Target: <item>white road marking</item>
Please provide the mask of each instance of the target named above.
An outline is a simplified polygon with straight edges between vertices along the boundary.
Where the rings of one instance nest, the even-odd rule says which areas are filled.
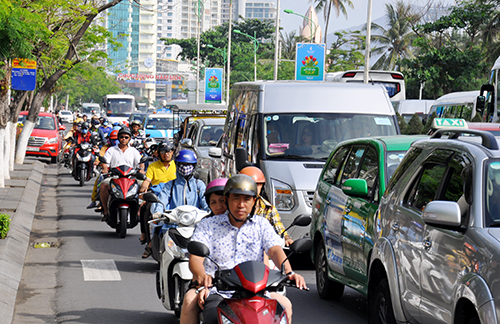
[[[121,281],[121,277],[114,261],[115,260],[81,260],[82,267],[84,279],[84,281]]]

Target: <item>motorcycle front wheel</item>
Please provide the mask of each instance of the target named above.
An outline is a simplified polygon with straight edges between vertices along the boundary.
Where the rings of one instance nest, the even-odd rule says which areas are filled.
[[[85,170],[84,168],[80,168],[80,174],[79,185],[82,186],[84,185],[85,181]]]
[[[184,298],[185,293],[188,289],[189,285],[189,281],[188,280],[184,280],[177,275],[175,275],[174,278],[174,313],[176,317],[180,317],[182,307],[182,303]]]
[[[119,237],[121,238],[125,238],[126,236],[127,228],[128,210],[126,209],[120,209],[119,212],[119,219],[120,223],[118,224],[119,232]]]

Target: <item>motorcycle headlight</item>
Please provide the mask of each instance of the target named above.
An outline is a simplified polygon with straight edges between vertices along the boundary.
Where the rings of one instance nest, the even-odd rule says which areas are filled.
[[[234,324],[234,322],[233,322],[229,319],[223,314],[221,312],[220,316],[221,322],[224,324]]]
[[[89,154],[85,156],[79,156],[79,160],[81,161],[86,162],[90,161],[91,157],[91,154]]]
[[[56,137],[52,138],[49,138],[47,142],[49,144],[56,144],[58,142],[58,138]]]
[[[110,185],[112,194],[117,198],[120,199],[124,199],[122,191],[118,187],[116,184],[112,183]]]
[[[288,211],[293,209],[295,205],[292,188],[287,184],[283,182],[273,179],[271,179],[272,183],[272,190],[274,194],[274,203],[275,207],[279,210],[283,210]]]
[[[137,183],[136,183],[130,187],[127,193],[126,199],[127,198],[132,197],[136,195],[138,191],[139,187]]]
[[[196,215],[195,212],[182,212],[179,216],[179,223],[185,226],[188,226],[193,225],[196,219]]]
[[[81,149],[86,150],[90,148],[90,144],[88,143],[82,143],[81,145]]]

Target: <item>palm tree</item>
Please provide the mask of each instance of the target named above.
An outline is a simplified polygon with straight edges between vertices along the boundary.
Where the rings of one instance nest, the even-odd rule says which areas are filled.
[[[340,12],[347,18],[346,5],[352,8],[354,8],[353,4],[351,0],[309,0],[316,4],[315,9],[317,11],[323,10],[324,17],[325,21],[324,42],[327,45],[327,34],[330,16],[332,7],[335,9],[337,17],[339,16]]]
[[[295,60],[296,44],[297,42],[296,31],[294,30],[288,33],[284,31],[280,31],[281,41],[280,39],[281,49],[281,59]]]
[[[372,30],[382,32],[378,35],[372,35],[372,40],[381,45],[371,50],[371,54],[381,54],[381,57],[373,64],[373,69],[394,70],[397,68],[397,60],[404,58],[414,58],[411,47],[412,43],[416,36],[412,29],[412,27],[419,18],[416,14],[412,13],[412,9],[410,5],[406,5],[402,0],[396,2],[395,7],[391,4],[386,4],[387,17],[388,21],[388,30],[377,24],[372,24]]]

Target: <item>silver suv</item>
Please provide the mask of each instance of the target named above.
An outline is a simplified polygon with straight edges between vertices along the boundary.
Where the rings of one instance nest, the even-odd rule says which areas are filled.
[[[500,323],[500,305],[500,151],[496,140],[491,133],[483,131],[440,129],[430,139],[418,141],[413,144],[393,176],[381,201],[374,224],[375,242],[370,260],[368,297],[369,303],[369,318],[372,323],[388,323],[405,322],[430,324],[439,323],[471,324],[482,323]]]

